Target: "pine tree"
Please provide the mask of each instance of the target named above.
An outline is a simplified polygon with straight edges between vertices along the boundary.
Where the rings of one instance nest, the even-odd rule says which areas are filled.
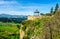
[[[52,7],[50,12],[51,14],[52,16],[53,14],[53,7]]]
[[[54,14],[58,11],[59,8],[59,4],[57,2],[55,9]]]

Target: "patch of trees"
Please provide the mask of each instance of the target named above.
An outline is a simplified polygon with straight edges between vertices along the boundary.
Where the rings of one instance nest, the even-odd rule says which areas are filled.
[[[22,21],[28,19],[26,18],[0,18],[0,22],[10,22],[17,23],[21,23]]]
[[[52,8],[51,6],[50,12],[45,14],[41,13],[40,15],[47,16],[51,16],[55,14],[59,9],[59,4],[57,3],[54,10],[53,6]]]

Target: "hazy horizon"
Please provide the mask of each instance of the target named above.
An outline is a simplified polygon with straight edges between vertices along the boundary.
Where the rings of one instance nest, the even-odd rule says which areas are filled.
[[[60,7],[60,0],[0,0],[0,14],[4,14],[17,15],[33,15],[33,12],[37,9],[42,13],[46,13],[50,12],[50,8],[52,7],[55,8],[56,3],[58,3]]]

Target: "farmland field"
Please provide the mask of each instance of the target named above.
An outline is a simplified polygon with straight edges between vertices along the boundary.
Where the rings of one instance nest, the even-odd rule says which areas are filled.
[[[19,24],[15,23],[17,24],[13,23],[6,23],[0,22],[0,39],[19,39],[19,28],[17,28],[21,25]]]

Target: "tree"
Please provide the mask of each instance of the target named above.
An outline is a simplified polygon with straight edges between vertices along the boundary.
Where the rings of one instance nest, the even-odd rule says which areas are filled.
[[[40,13],[40,15],[45,15],[42,13]]]
[[[59,4],[57,2],[55,9],[54,14],[58,11],[59,8]]]
[[[53,7],[52,7],[50,12],[51,14],[52,16],[53,14]]]

